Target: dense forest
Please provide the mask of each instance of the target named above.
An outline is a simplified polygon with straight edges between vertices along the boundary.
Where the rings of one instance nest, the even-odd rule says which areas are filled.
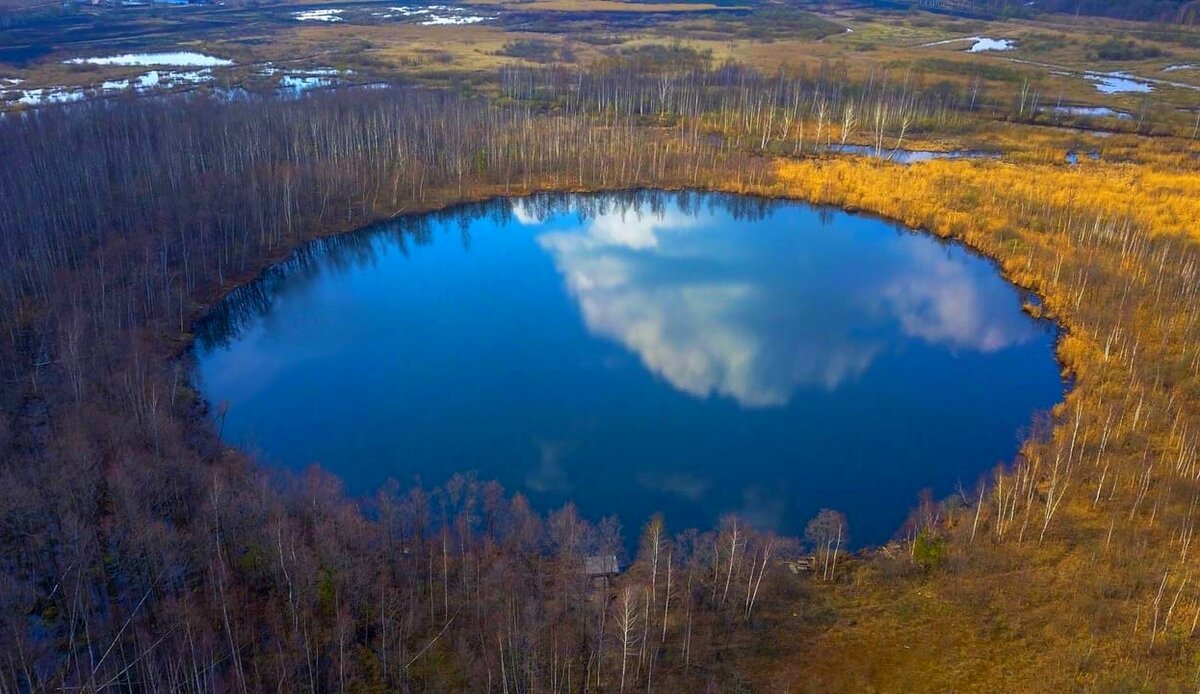
[[[121,100],[42,110],[0,120],[0,369],[0,557],[0,670],[5,689],[352,690],[530,690],[738,688],[762,676],[759,659],[788,644],[762,639],[817,600],[811,586],[823,583],[880,591],[948,571],[971,603],[989,604],[989,593],[969,594],[971,571],[992,575],[1069,555],[1077,537],[1132,549],[1104,571],[1073,561],[1074,570],[1112,579],[1113,592],[1084,581],[1069,588],[1091,599],[1062,613],[1109,615],[1088,625],[1105,655],[1129,625],[1148,651],[1187,655],[1200,610],[1188,558],[1197,475],[1198,257],[1180,227],[1193,213],[1187,154],[1161,154],[1181,175],[1039,166],[1027,171],[1007,162],[943,162],[909,170],[885,161],[830,159],[831,147],[866,142],[881,156],[915,137],[966,130],[975,118],[1034,120],[1040,112],[1032,89],[1015,100],[992,100],[978,82],[954,87],[881,71],[854,82],[835,69],[767,76],[735,65],[670,71],[623,61],[592,70],[505,69],[492,98],[425,89],[335,90],[298,100],[220,101],[206,96]],[[244,453],[221,445],[215,420],[191,387],[189,346],[204,309],[307,241],[458,202],[540,191],[629,189],[641,187],[710,189],[780,195],[872,210],[968,243],[1000,259],[1009,278],[1045,296],[1043,307],[1072,330],[1059,350],[1081,385],[1054,419],[1032,433],[1019,461],[945,503],[921,502],[896,547],[864,559],[844,555],[845,520],[833,510],[818,515],[803,538],[778,538],[729,516],[713,529],[677,529],[659,517],[626,529],[614,519],[582,519],[572,507],[538,510],[493,483],[460,475],[433,489],[394,482],[367,499],[346,498],[336,479],[318,470],[293,478],[267,473]],[[1025,604],[1055,600],[1051,584],[1028,580],[1011,587]],[[803,554],[817,557],[812,579],[799,580],[782,562]],[[611,583],[606,560],[615,554],[623,572]],[[420,228],[398,220],[395,232],[420,237]]]

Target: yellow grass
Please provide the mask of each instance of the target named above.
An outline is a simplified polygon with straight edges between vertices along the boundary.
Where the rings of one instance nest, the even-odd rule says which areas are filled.
[[[1170,449],[1199,406],[1193,379],[1175,372],[1170,388],[1158,382],[1157,370],[1137,370],[1109,353],[1101,339],[1118,326],[1130,345],[1136,341],[1147,363],[1167,365],[1193,359],[1199,346],[1166,339],[1180,321],[1190,321],[1197,307],[1155,297],[1158,279],[1143,263],[1128,263],[1120,244],[1083,244],[1079,234],[1096,220],[1117,222],[1138,237],[1173,238],[1174,252],[1200,242],[1200,177],[1194,160],[1189,168],[1178,163],[1196,152],[1195,144],[1177,140],[1147,146],[1140,163],[1066,165],[943,160],[904,166],[860,158],[790,160],[777,163],[778,182],[764,192],[880,213],[939,235],[958,238],[996,258],[1008,278],[1043,295],[1047,309],[1070,331],[1059,347],[1058,356],[1077,377],[1076,387],[1060,410],[1060,423],[1047,443],[1026,443],[1027,456],[1044,456],[1072,439],[1067,413],[1082,412],[1090,456],[1095,456],[1096,423],[1112,408],[1154,403],[1141,432],[1118,434],[1108,454],[1110,495],[1093,501],[1098,472],[1090,461],[1074,473],[1081,476],[1043,543],[1036,532],[1023,538],[993,539],[986,509],[982,537],[972,542],[970,513],[944,520],[957,564],[946,571],[898,577],[879,576],[877,559],[851,564],[847,581],[815,594],[833,624],[828,629],[791,632],[785,624],[769,637],[785,651],[763,661],[761,687],[779,691],[1038,691],[1195,688],[1197,652],[1187,626],[1200,610],[1200,598],[1186,580],[1198,565],[1186,551],[1182,561],[1174,543],[1191,494],[1181,480],[1157,489],[1161,508],[1130,513],[1135,479],[1145,467],[1143,440]],[[1155,608],[1160,578],[1188,616],[1163,625],[1164,607]],[[1126,285],[1137,323],[1122,325],[1118,304]],[[1094,282],[1110,273],[1119,278],[1100,288]],[[1049,489],[1044,478],[1037,486],[1036,503]],[[1083,267],[1089,267],[1094,284],[1081,280]]]

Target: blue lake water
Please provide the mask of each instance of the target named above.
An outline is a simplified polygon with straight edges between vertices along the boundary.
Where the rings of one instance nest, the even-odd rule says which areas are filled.
[[[224,438],[258,452],[265,463],[300,470],[315,462],[339,476],[353,494],[370,494],[390,478],[439,485],[453,473],[471,471],[524,494],[544,512],[572,500],[587,517],[617,514],[630,535],[656,510],[675,528],[712,526],[724,513],[737,513],[754,525],[796,535],[823,506],[846,512],[855,544],[884,542],[900,528],[923,488],[945,497],[1013,455],[1034,413],[1060,401],[1064,386],[1053,354],[1054,328],[1021,311],[1022,295],[987,261],[961,248],[880,220],[807,205],[714,194],[641,192],[618,195],[550,196],[498,201],[408,218],[308,245],[256,282],[234,292],[197,326],[198,385],[211,404],[225,403]]]

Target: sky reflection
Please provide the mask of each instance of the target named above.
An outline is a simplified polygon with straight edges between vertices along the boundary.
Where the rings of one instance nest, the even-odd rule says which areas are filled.
[[[795,226],[768,222],[750,233],[730,234],[727,214],[699,216],[672,207],[654,212],[612,210],[597,214],[575,229],[543,231],[536,240],[553,258],[591,333],[614,340],[638,355],[643,365],[681,391],[699,397],[726,396],[745,407],[784,406],[799,388],[818,387],[833,390],[865,373],[878,355],[906,337],[953,349],[992,352],[1030,340],[1039,329],[1012,307],[1013,295],[985,264],[970,262],[964,251],[901,232],[865,246],[854,227]],[[545,224],[519,200],[513,214],[522,224],[539,227]]]
[[[199,384],[209,403],[229,403],[222,431],[229,442],[253,447],[268,464],[296,470],[317,462],[341,477],[350,493],[370,494],[388,479],[439,485],[456,472],[472,472],[524,494],[543,511],[572,500],[587,517],[617,514],[631,535],[654,512],[663,512],[671,529],[712,525],[724,513],[737,513],[758,526],[796,534],[822,506],[846,511],[856,542],[884,542],[901,524],[923,487],[942,497],[1015,453],[1021,427],[1062,397],[1051,328],[1022,314],[1020,296],[987,262],[956,246],[873,219],[799,204],[723,195],[639,191],[617,195],[544,196],[455,208],[441,213],[399,218],[377,227],[315,242],[222,301],[196,328]]]

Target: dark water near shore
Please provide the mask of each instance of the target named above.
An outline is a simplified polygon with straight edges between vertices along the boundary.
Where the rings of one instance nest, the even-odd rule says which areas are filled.
[[[796,534],[822,506],[846,512],[855,544],[882,542],[899,528],[923,487],[943,497],[1014,454],[1034,412],[1057,403],[1064,390],[1053,355],[1053,328],[1021,312],[1021,296],[988,262],[960,248],[873,218],[792,203],[710,194],[559,195],[490,203],[410,218],[309,245],[255,283],[236,291],[197,326],[200,387],[210,403],[228,402],[224,438],[257,451],[268,464],[301,469],[315,461],[342,478],[350,493],[370,493],[389,478],[438,485],[455,472],[475,471],[529,497],[543,511],[573,500],[587,517],[616,514],[631,534],[656,510],[675,528],[710,525],[732,511],[758,526]]]

